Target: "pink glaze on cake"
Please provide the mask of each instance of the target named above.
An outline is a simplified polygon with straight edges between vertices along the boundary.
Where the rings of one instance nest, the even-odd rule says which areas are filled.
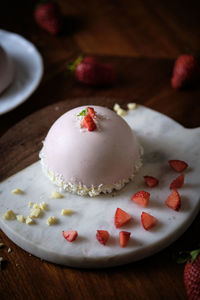
[[[97,106],[92,106],[96,112],[95,122],[98,127],[93,131],[89,131],[85,128],[81,128],[81,121],[82,117],[77,116],[86,106],[73,109],[62,115],[51,127],[44,142],[43,148],[40,154],[43,165],[48,174],[54,182],[63,187],[63,184],[59,184],[59,179],[67,185],[83,187],[90,190],[95,187],[98,189],[98,187],[110,186],[106,192],[111,191],[118,186],[118,190],[133,177],[132,176],[141,165],[140,157],[141,151],[138,141],[135,134],[126,122],[119,116],[108,108]],[[72,189],[66,188],[79,194],[81,194]],[[101,193],[96,191],[95,195]],[[87,194],[87,192],[83,192],[82,194]],[[102,191],[100,187],[98,191]]]
[[[4,49],[0,46],[0,93],[1,93],[10,85],[13,80],[14,76],[14,69],[13,64],[11,60],[8,56]]]

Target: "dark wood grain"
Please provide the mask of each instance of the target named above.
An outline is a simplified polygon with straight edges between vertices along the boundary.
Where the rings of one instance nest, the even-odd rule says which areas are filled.
[[[200,1],[162,1],[156,0],[140,1],[124,0],[126,1],[59,0],[60,7],[65,16],[63,32],[58,36],[51,36],[36,25],[33,18],[33,10],[37,1],[32,0],[12,1],[1,1],[0,20],[0,27],[6,30],[17,32],[35,44],[43,56],[45,71],[41,84],[35,93],[23,104],[14,110],[0,117],[0,180],[4,179],[37,160],[41,142],[53,121],[65,111],[78,105],[85,104],[101,104],[111,108],[116,100],[125,108],[127,102],[132,101],[148,106],[171,117],[186,127],[192,128],[200,126],[200,87],[175,92],[170,85],[170,81],[174,60],[179,54],[187,51],[198,52],[200,48],[200,20],[199,16],[200,6]],[[0,299],[123,299],[186,299],[183,281],[183,265],[177,265],[172,258],[173,254],[180,250],[187,249],[193,249],[199,242],[200,215],[181,238],[166,249],[151,257],[138,262],[116,268],[101,270],[79,270],[50,264],[28,254],[14,244],[0,231],[0,239],[6,246],[0,250],[0,255],[7,259],[0,274]],[[74,78],[69,76],[66,71],[66,64],[82,53],[94,54],[103,62],[110,63],[116,71],[118,76],[117,84],[108,88],[93,88],[84,86],[75,82]],[[12,249],[11,253],[7,252],[8,246]]]

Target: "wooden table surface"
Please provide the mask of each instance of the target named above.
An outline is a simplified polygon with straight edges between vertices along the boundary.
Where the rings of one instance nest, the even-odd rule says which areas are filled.
[[[41,141],[53,120],[66,110],[80,104],[93,103],[105,105],[111,108],[117,100],[124,108],[128,102],[132,101],[145,105],[169,116],[186,127],[192,128],[200,126],[200,87],[179,91],[173,90],[170,85],[170,78],[174,61],[177,56],[185,51],[196,52],[200,49],[200,20],[199,16],[200,6],[200,1],[118,1],[94,1],[90,0],[58,1],[65,17],[63,34],[53,37],[38,27],[35,23],[32,14],[36,1],[19,1],[5,1],[1,3],[0,18],[0,28],[20,34],[35,44],[42,55],[44,62],[44,76],[38,89],[26,102],[14,110],[0,117],[0,180],[4,179],[37,159],[38,151],[41,146]],[[30,255],[15,245],[0,231],[0,239],[6,246],[0,250],[0,254],[5,260],[0,273],[0,299],[146,299],[186,299],[183,280],[183,265],[178,265],[173,259],[173,255],[181,250],[194,248],[199,241],[200,215],[196,219],[188,230],[174,243],[164,250],[153,256],[138,262],[119,267],[100,270],[83,270],[64,267],[51,264]],[[87,87],[77,83],[66,73],[66,64],[82,53],[97,55],[101,61],[110,63],[118,74],[117,84],[108,88],[95,88]],[[9,247],[13,250],[11,254],[7,251]]]

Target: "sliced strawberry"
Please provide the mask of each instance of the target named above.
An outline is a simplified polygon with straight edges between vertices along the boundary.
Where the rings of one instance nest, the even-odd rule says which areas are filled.
[[[105,230],[97,230],[96,237],[99,242],[100,243],[104,245],[106,245],[107,242],[109,238],[109,232]]]
[[[136,203],[141,206],[145,207],[148,206],[150,195],[151,194],[145,191],[140,191],[138,192],[137,193],[133,195],[131,199]]]
[[[115,224],[116,228],[118,228],[126,224],[127,223],[131,220],[131,216],[126,212],[123,210],[119,208],[117,208],[115,214]]]
[[[90,115],[91,114],[87,114],[82,121],[81,125],[83,126],[81,127],[84,127],[88,129],[88,131],[94,131],[96,129],[96,125],[93,119]]]
[[[154,177],[150,176],[144,176],[144,179],[146,183],[149,187],[155,187],[157,184],[158,186],[159,180]]]
[[[184,174],[180,174],[182,175],[179,175],[176,179],[172,181],[170,185],[170,189],[177,189],[182,187],[184,183]]]
[[[185,162],[180,160],[170,160],[168,161],[172,168],[177,172],[181,172],[185,170],[188,166],[189,165]]]
[[[96,113],[94,109],[95,108],[90,107],[87,108],[87,112],[93,119],[96,115]]]
[[[142,212],[141,217],[141,221],[143,226],[145,230],[148,230],[155,226],[157,223],[157,219],[155,217],[148,213],[144,212]]]
[[[180,209],[181,203],[181,199],[179,194],[177,190],[175,188],[173,191],[168,197],[165,202],[166,205],[176,211],[178,211]]]
[[[119,232],[119,236],[120,246],[122,247],[126,247],[130,238],[131,233],[126,231],[121,231]]]
[[[63,231],[62,233],[64,238],[70,242],[74,241],[77,237],[78,235],[77,231],[72,231],[74,230],[70,231]]]

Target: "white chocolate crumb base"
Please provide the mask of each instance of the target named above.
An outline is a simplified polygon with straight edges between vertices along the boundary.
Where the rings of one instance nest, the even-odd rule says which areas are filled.
[[[48,169],[43,160],[43,154],[42,149],[39,155],[41,164],[42,165],[42,169],[44,173],[51,181],[62,189],[78,195],[83,196],[90,195],[88,196],[93,197],[97,196],[102,193],[106,194],[109,193],[113,192],[115,190],[119,190],[123,188],[127,183],[133,180],[135,175],[141,167],[142,166],[142,162],[141,157],[143,154],[143,149],[140,145],[140,155],[139,159],[135,164],[132,174],[126,179],[124,179],[115,184],[107,185],[100,184],[99,186],[94,186],[88,187],[80,182],[79,185],[68,182],[68,183],[63,180],[63,176],[58,174],[55,175],[52,171]]]

